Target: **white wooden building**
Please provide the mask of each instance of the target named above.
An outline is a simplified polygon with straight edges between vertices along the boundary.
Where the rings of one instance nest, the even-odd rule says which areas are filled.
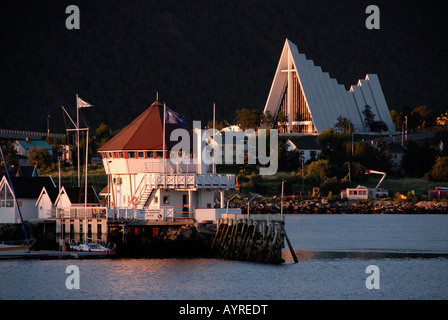
[[[212,173],[211,166],[203,155],[207,139],[202,136],[202,129],[187,133],[190,137],[189,146],[196,145],[196,149],[181,154],[181,159],[173,157],[181,153],[172,154],[172,148],[179,142],[170,140],[171,133],[176,129],[187,130],[184,118],[156,100],[151,106],[104,145],[100,149],[104,167],[109,179],[108,187],[104,191],[107,198],[109,208],[114,209],[114,216],[109,218],[131,218],[149,220],[167,220],[179,218],[194,218],[198,220],[213,220],[225,212],[224,191],[235,188],[235,176],[231,174],[220,174]],[[220,193],[221,208],[214,209],[215,190]]]
[[[11,177],[11,181],[14,189],[12,189],[10,184],[6,176],[3,176],[0,182],[0,223],[21,223],[20,218],[19,209],[16,207],[18,202],[20,208],[20,212],[24,221],[37,220],[39,217],[36,202],[44,186],[47,190],[56,189],[56,185],[51,177]],[[17,202],[14,196],[13,190],[17,198]]]

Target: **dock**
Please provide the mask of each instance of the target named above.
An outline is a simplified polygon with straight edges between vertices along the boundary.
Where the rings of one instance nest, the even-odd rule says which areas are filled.
[[[278,214],[234,215],[228,215],[224,214],[222,218],[217,221],[217,230],[211,247],[212,253],[215,257],[224,259],[246,261],[273,264],[280,264],[284,262],[282,255],[282,249],[286,240],[295,264],[298,261],[285,230],[283,216]]]

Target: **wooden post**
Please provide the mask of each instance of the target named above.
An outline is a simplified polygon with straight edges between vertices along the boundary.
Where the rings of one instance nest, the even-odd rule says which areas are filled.
[[[288,237],[285,229],[283,227],[283,230],[282,230],[287,243],[290,250],[290,252],[294,260],[294,263],[298,263],[298,261],[297,257],[295,253]]]

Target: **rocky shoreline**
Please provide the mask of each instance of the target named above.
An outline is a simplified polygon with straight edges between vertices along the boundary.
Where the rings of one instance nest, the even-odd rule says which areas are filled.
[[[290,200],[284,202],[283,211],[284,214],[448,214],[448,202],[422,201],[418,202],[387,200],[383,201],[379,200],[363,201],[329,201],[325,199],[317,199],[315,200]],[[280,201],[276,202],[255,202],[250,204],[250,214],[273,214],[280,213],[281,207]],[[229,206],[233,208],[241,208],[243,212],[247,212],[247,204],[244,202],[234,202]]]

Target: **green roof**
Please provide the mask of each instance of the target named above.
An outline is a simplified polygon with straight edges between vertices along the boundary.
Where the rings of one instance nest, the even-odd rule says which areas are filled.
[[[45,150],[52,150],[52,148],[46,141],[34,140],[28,140],[30,141],[22,140],[17,140],[17,141],[21,146],[27,150],[29,150],[36,147],[42,148]]]

